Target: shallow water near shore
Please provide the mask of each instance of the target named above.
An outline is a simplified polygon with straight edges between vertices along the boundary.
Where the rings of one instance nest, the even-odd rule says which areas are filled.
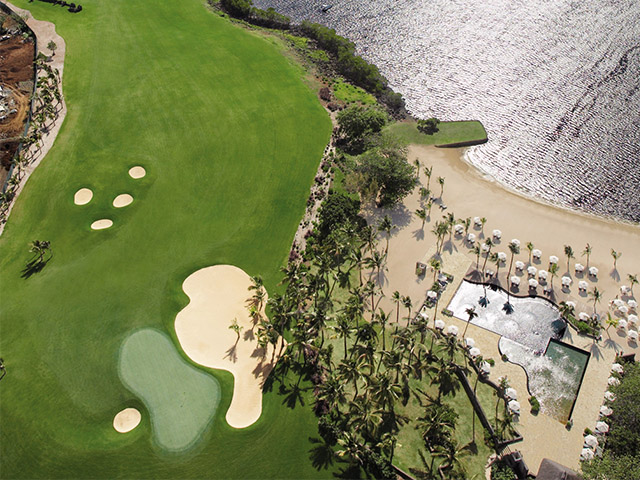
[[[549,202],[638,223],[640,219],[640,39],[640,3],[628,0],[583,2],[535,0],[505,4],[497,0],[389,0],[335,1],[328,13],[321,13],[319,3],[296,0],[255,0],[256,7],[273,7],[297,21],[308,19],[328,25],[355,42],[359,53],[378,66],[394,88],[405,96],[409,110],[418,117],[436,116],[444,120],[479,119],[484,123],[490,139],[487,144],[471,148],[466,155],[473,165],[508,187]]]

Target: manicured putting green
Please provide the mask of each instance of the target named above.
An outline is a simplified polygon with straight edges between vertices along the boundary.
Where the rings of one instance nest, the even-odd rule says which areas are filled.
[[[184,361],[167,336],[153,329],[143,329],[133,333],[123,342],[119,360],[119,371],[123,383],[144,402],[150,414],[154,440],[162,448],[172,451],[182,451],[195,444],[209,425],[220,402],[220,386],[216,379]]]

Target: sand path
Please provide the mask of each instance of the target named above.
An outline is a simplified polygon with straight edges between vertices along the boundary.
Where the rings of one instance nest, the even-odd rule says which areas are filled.
[[[51,52],[45,47],[53,40],[57,46],[55,53],[49,64],[53,69],[58,69],[59,73],[61,94],[62,92],[64,62],[66,51],[66,45],[64,39],[56,33],[54,23],[34,19],[30,12],[19,8],[6,1],[7,6],[19,15],[26,19],[26,23],[36,35],[38,44],[38,52],[49,57]],[[63,94],[61,98],[61,103],[56,106],[58,113],[53,123],[48,126],[47,130],[43,132],[40,149],[33,144],[25,154],[30,160],[29,164],[24,168],[12,202],[9,206],[6,219],[8,219],[13,207],[30,176],[44,158],[54,143],[66,115],[67,109]],[[6,223],[0,223],[0,235],[4,230]]]
[[[262,387],[273,366],[272,359],[274,348],[271,344],[266,350],[259,347],[255,333],[255,325],[249,314],[247,303],[253,294],[248,290],[252,279],[242,270],[232,265],[218,265],[201,269],[190,275],[183,283],[183,289],[190,299],[190,303],[176,316],[175,327],[177,336],[181,346],[187,355],[195,362],[207,367],[226,370],[232,373],[234,378],[234,387],[232,401],[226,416],[227,423],[235,428],[244,428],[254,423],[260,417],[262,406]],[[229,328],[234,318],[242,328],[239,336]]]
[[[483,177],[478,171],[461,159],[462,150],[419,146],[410,146],[408,160],[420,159],[423,166],[434,166],[430,187],[436,196],[439,192],[438,175],[445,178],[443,201],[448,208],[442,212],[437,204],[432,208],[431,219],[422,227],[422,222],[414,213],[421,205],[418,189],[405,200],[404,204],[390,211],[370,211],[367,218],[375,223],[387,213],[391,216],[396,226],[389,243],[388,270],[382,274],[380,282],[387,297],[380,305],[391,311],[396,309],[390,298],[395,290],[411,297],[414,307],[419,309],[434,278],[430,271],[422,278],[416,276],[414,270],[417,261],[430,258],[434,254],[436,237],[431,232],[434,224],[444,213],[453,212],[456,218],[484,217],[488,220],[483,231],[490,235],[493,229],[502,230],[502,242],[492,250],[508,252],[508,242],[514,237],[522,242],[522,252],[516,259],[528,263],[528,253],[524,246],[529,240],[543,252],[540,268],[547,268],[550,254],[559,257],[559,277],[567,273],[563,245],[571,245],[579,258],[571,260],[571,271],[575,262],[586,264],[586,259],[580,255],[588,241],[593,249],[589,264],[600,270],[597,280],[587,279],[590,291],[596,285],[605,295],[597,310],[605,311],[609,301],[619,294],[621,285],[628,285],[627,274],[640,274],[640,227],[602,219],[542,204],[506,190],[496,183]],[[499,336],[471,324],[466,335],[474,338],[485,356],[492,357],[497,361],[491,375],[494,380],[506,374],[520,394],[520,402],[523,406],[518,429],[525,439],[511,448],[521,450],[530,469],[535,473],[543,457],[550,458],[575,469],[579,469],[579,456],[582,446],[582,433],[585,427],[594,428],[606,386],[606,382],[616,351],[640,354],[639,347],[611,330],[598,345],[590,339],[571,332],[564,340],[592,353],[574,409],[572,430],[568,430],[559,422],[545,415],[532,416],[529,412],[526,374],[520,366],[499,361],[498,344]],[[468,247],[454,236],[451,242],[446,242],[442,257],[444,271],[455,276],[454,284],[448,287],[440,302],[440,309],[445,308],[467,270],[475,260]],[[570,271],[574,282],[567,297],[578,302],[578,311],[593,307],[591,300],[577,293],[578,278]],[[614,272],[611,248],[623,253]],[[466,322],[445,318],[446,324],[455,323],[463,330]],[[484,239],[482,232],[471,227],[469,231]],[[560,283],[557,277],[555,284],[557,292]],[[422,174],[421,181],[426,185],[426,177]],[[387,241],[382,233],[382,246]],[[637,297],[640,286],[634,288]]]
[[[137,427],[141,420],[141,413],[137,409],[133,408],[126,408],[118,413],[114,418],[113,423],[114,429],[120,433],[126,433],[132,430]]]

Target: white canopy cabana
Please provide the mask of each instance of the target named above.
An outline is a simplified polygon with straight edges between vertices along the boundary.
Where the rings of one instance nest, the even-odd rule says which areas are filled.
[[[540,260],[538,259],[540,259],[542,255],[542,251],[538,249],[534,249],[533,251],[532,249],[532,254],[533,258]]]
[[[583,280],[579,282],[578,287],[579,285],[579,290],[583,290],[586,291],[588,287],[588,283],[585,281]]]
[[[447,333],[452,336],[457,336],[458,334],[458,327],[454,325],[450,325],[447,330]]]
[[[627,318],[628,324],[631,326],[636,326],[638,323],[638,319],[637,315],[633,314],[629,314]]]
[[[592,266],[592,267],[589,268],[589,275],[595,277],[597,277],[599,271],[598,268]]]
[[[589,448],[596,448],[598,445],[598,440],[596,436],[591,434],[589,434],[584,437],[584,445]]]
[[[566,304],[571,307],[575,309],[576,307],[576,303],[573,301],[567,301]]]
[[[509,411],[513,414],[518,415],[520,414],[520,404],[517,400],[512,400],[508,402],[508,407]]]
[[[623,285],[620,287],[620,291],[622,295],[626,295],[630,290],[628,286],[627,285]]]
[[[528,283],[530,288],[537,288],[538,286],[538,281],[536,279],[532,278],[528,280]]]
[[[481,355],[481,352],[479,348],[475,347],[474,347],[469,350],[469,353],[471,357],[475,358]]]
[[[629,309],[626,305],[625,305],[618,307],[618,311],[624,315],[628,313]]]
[[[520,247],[521,243],[519,239],[514,239],[516,238],[512,239],[510,243],[518,247]]]
[[[609,430],[609,425],[606,423],[602,421],[597,421],[595,426],[596,432],[601,433],[607,433]]]
[[[475,345],[475,341],[473,338],[469,337],[468,337],[464,339],[465,345],[469,348],[473,348]]]
[[[585,267],[585,266],[579,263],[576,263],[575,266],[575,272],[578,273],[582,273],[584,271]]]
[[[638,341],[638,332],[635,330],[628,330],[627,335],[630,340],[636,342]]]
[[[481,247],[482,252],[486,253],[487,252],[490,250],[490,246],[485,243],[483,243]]]
[[[500,261],[505,262],[507,260],[507,256],[506,253],[502,252],[498,252],[497,256]]]
[[[476,239],[476,235],[472,233],[469,233],[467,236],[467,241],[470,243],[474,243]]]
[[[523,271],[525,266],[525,263],[521,261],[516,261],[515,264],[516,270],[521,271]]]
[[[611,371],[617,373],[622,374],[624,371],[624,369],[622,365],[618,363],[613,363],[611,367]]]
[[[517,392],[514,388],[510,387],[508,387],[505,391],[505,395],[508,399],[512,400],[516,400],[517,398]]]
[[[461,224],[456,224],[454,227],[454,232],[459,235],[461,235],[464,231],[464,226]]]
[[[501,239],[502,233],[500,230],[496,229],[494,229],[492,233],[493,237],[498,240]]]
[[[611,386],[616,386],[620,384],[620,380],[618,378],[611,376],[610,378],[609,376],[607,383]]]
[[[600,415],[606,417],[610,416],[613,412],[613,411],[610,407],[603,405],[600,409]]]
[[[561,280],[563,286],[570,286],[572,282],[572,281],[571,277],[565,276],[563,276]]]
[[[520,278],[516,276],[512,276],[510,279],[512,285],[514,286],[518,286],[520,283]]]
[[[444,321],[438,319],[436,320],[435,321],[435,325],[434,323],[435,329],[442,331],[443,329],[444,331],[445,325]]]
[[[626,329],[627,327],[627,321],[624,319],[620,319],[618,322],[618,329]]]
[[[606,391],[604,395],[604,398],[609,401],[612,402],[616,400],[616,396],[613,392],[609,391]]]
[[[557,256],[553,255],[552,254],[549,258],[549,263],[552,264],[557,264],[559,260]]]
[[[537,268],[534,266],[529,266],[527,269],[527,271],[528,275],[533,276],[535,276],[537,272]]]
[[[634,300],[629,300],[627,303],[630,308],[632,309],[636,309],[638,305],[636,301]]]
[[[583,448],[580,455],[580,459],[583,461],[588,461],[593,459],[595,455],[593,450],[589,448]]]
[[[580,312],[578,316],[579,320],[586,321],[587,321],[590,319],[590,315],[585,312]]]
[[[475,226],[480,227],[482,226],[482,222],[481,217],[476,216],[476,217],[473,218],[473,222]]]
[[[539,280],[544,281],[546,281],[548,277],[548,272],[545,270],[539,270],[538,275]]]
[[[491,367],[489,363],[485,361],[483,361],[480,367],[480,369],[481,373],[487,375],[490,373]]]
[[[431,299],[432,300],[436,299],[438,296],[437,292],[433,291],[434,290],[429,290],[427,293],[427,298]]]

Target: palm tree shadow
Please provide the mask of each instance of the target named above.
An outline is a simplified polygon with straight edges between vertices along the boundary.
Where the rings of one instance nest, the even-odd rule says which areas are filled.
[[[45,267],[52,257],[45,260],[40,260],[38,257],[28,262],[22,271],[21,277],[26,279],[31,277],[33,275],[38,273]]]
[[[315,446],[310,449],[309,453],[310,453],[309,457],[313,466],[317,470],[327,469],[334,464],[335,454],[331,445],[320,439],[311,437],[308,440],[315,445]]]
[[[621,278],[617,268],[613,268],[610,272],[609,276],[617,282],[619,282]]]
[[[617,351],[621,350],[621,347],[618,345],[619,344],[612,339],[610,338],[604,341],[604,347],[607,348],[611,348]]]
[[[343,479],[348,480],[358,480],[362,479],[362,470],[357,465],[353,464],[349,464],[341,469],[339,472],[334,473],[334,477]]]
[[[603,358],[599,346],[594,342],[589,349],[592,356],[598,361]]]
[[[304,399],[302,393],[304,389],[300,387],[299,383],[292,384],[289,388],[283,383],[282,383],[279,390],[281,394],[285,396],[282,403],[291,409],[295,408],[297,403],[299,402],[301,406],[305,405]]]
[[[224,358],[228,357],[231,361],[235,363],[237,360],[237,341],[233,346],[228,349]]]
[[[421,229],[417,229],[413,231],[413,237],[417,239],[418,240],[423,240],[425,235],[424,230],[422,227]]]

